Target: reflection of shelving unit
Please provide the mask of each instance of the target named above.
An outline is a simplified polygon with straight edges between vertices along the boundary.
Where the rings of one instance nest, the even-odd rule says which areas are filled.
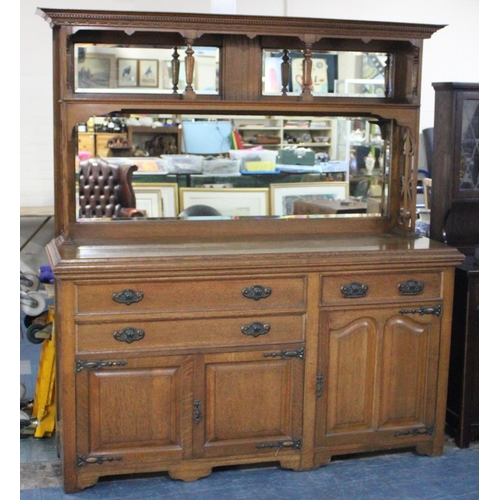
[[[310,148],[318,152],[325,152],[331,157],[335,140],[333,120],[321,118],[292,117],[284,119],[280,117],[234,117],[234,126],[241,136],[245,147],[261,145],[271,149],[280,149],[289,146],[294,146]],[[325,138],[320,142],[319,137]]]

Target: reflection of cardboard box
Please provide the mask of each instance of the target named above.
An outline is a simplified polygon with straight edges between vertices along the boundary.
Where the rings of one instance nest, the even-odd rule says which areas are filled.
[[[255,172],[260,171],[267,172],[276,170],[276,158],[277,152],[275,151],[265,150],[230,150],[230,158],[241,160],[241,171],[250,171]]]
[[[303,148],[289,148],[279,150],[276,160],[277,164],[290,165],[315,166],[315,152],[311,150]]]
[[[367,208],[366,212],[370,214],[381,214],[382,212],[382,201],[380,197],[369,197],[367,200]]]

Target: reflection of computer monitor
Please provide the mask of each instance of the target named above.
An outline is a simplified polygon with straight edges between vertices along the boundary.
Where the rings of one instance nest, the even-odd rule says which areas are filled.
[[[192,154],[200,154],[209,155],[227,153],[231,148],[231,143],[232,125],[230,121],[184,121],[182,124],[183,129],[182,138],[182,147],[183,153]]]

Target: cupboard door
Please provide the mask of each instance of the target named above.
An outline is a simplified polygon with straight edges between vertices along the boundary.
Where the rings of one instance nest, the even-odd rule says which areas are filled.
[[[323,315],[320,336],[319,380],[324,384],[318,392],[317,431],[316,439],[319,446],[333,446],[347,451],[350,445],[369,446],[394,442],[409,436],[432,434],[435,414],[440,323],[440,318],[432,314],[408,314],[407,311],[414,311],[415,307],[406,309],[402,308],[329,312]]]
[[[84,360],[77,362],[77,461],[79,465],[91,464],[96,461],[106,463],[112,466],[126,468],[135,462],[154,462],[179,460],[190,456],[192,438],[191,425],[192,375],[192,358],[185,356],[111,360],[99,362]]]
[[[303,361],[300,348],[295,347],[287,351],[274,350],[206,355],[203,360],[203,374],[202,378],[204,398],[201,402],[202,416],[199,425],[195,425],[195,452],[197,456],[215,456],[242,455],[271,452],[275,454],[279,448],[281,454],[289,450],[300,450],[302,425]],[[287,352],[288,356],[280,357],[282,352]],[[296,354],[298,357],[287,357]]]

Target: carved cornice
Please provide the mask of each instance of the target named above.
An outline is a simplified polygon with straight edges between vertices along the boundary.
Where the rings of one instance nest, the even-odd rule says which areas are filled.
[[[90,27],[107,27],[111,29],[144,30],[174,31],[179,32],[189,29],[202,33],[270,35],[277,36],[297,36],[302,37],[306,34],[312,34],[318,39],[322,37],[342,37],[370,39],[375,38],[408,40],[429,38],[446,25],[415,24],[386,22],[304,18],[290,17],[246,16],[217,15],[186,13],[136,12],[79,10],[68,10],[40,8],[36,11],[53,27],[59,26]]]

